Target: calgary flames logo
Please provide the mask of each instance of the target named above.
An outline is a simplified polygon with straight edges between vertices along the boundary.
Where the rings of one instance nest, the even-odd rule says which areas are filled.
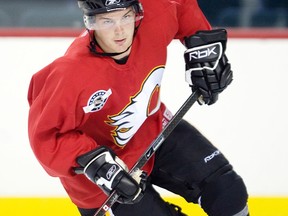
[[[146,119],[149,116],[155,113],[159,109],[160,105],[160,99],[159,95],[160,91],[160,85],[164,71],[164,67],[157,67],[151,72],[145,80],[140,90],[136,95],[131,98],[130,103],[126,105],[124,109],[119,113],[115,115],[109,117],[110,121],[106,123],[116,127],[112,132],[112,135],[117,145],[124,147],[137,131]]]

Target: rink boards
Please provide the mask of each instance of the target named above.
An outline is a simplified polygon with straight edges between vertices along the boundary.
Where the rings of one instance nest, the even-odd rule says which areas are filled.
[[[76,208],[70,200],[69,198],[42,198],[38,197],[36,198],[0,198],[0,203],[1,215],[12,216],[20,215],[23,216],[52,216],[80,216]],[[249,200],[250,215],[255,216],[288,216],[288,197],[251,197]],[[187,203],[184,199],[175,197],[166,197],[165,200],[178,205],[182,208],[183,212],[190,216],[204,216],[206,215],[203,211],[198,205],[192,204]]]

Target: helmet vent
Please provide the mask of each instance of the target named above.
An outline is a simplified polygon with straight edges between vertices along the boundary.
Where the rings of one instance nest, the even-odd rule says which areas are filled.
[[[91,2],[87,2],[87,6],[88,5],[90,9],[97,9],[98,8],[95,3]]]

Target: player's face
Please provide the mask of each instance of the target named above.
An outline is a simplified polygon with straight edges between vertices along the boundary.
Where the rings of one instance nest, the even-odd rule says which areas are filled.
[[[108,13],[100,14],[96,16],[97,30],[95,30],[95,37],[98,43],[104,52],[111,53],[115,53],[113,52],[119,53],[124,51],[132,44],[135,26],[135,12],[130,8],[126,8],[128,9]],[[130,49],[120,55],[112,57],[118,59],[128,55],[130,53]]]

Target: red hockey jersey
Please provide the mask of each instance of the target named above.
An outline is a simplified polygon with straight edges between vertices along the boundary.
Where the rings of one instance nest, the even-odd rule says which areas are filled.
[[[83,175],[77,175],[73,172],[73,168],[78,166],[75,160],[78,156],[87,152],[101,145],[105,145],[113,149],[120,158],[131,168],[163,128],[163,124],[169,120],[169,114],[159,97],[162,77],[164,72],[166,60],[167,48],[172,39],[180,39],[193,34],[198,30],[210,29],[209,25],[198,6],[196,0],[160,0],[154,1],[142,0],[144,11],[144,18],[134,40],[129,58],[126,64],[120,65],[110,58],[97,57],[89,52],[88,46],[90,39],[88,34],[84,33],[75,39],[63,57],[57,59],[34,75],[31,80],[28,95],[28,100],[30,105],[29,120],[29,137],[32,148],[37,158],[49,175],[59,177],[64,187],[71,199],[79,208],[97,208],[106,200],[106,195]],[[153,157],[144,168],[148,172],[152,171]]]

